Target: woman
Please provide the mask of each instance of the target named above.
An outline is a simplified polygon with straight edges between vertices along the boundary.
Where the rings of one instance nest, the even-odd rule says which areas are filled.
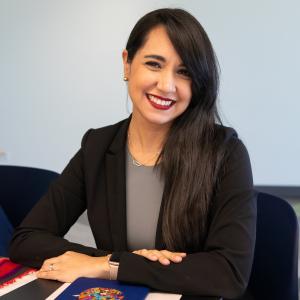
[[[39,268],[38,277],[70,282],[80,276],[116,279],[127,282],[147,285],[158,290],[194,295],[212,295],[227,298],[234,298],[242,294],[247,285],[251,268],[255,239],[256,209],[249,158],[246,150],[234,130],[220,125],[216,104],[218,88],[218,68],[211,44],[205,32],[197,20],[183,9],[161,9],[149,13],[139,20],[130,35],[126,48],[123,52],[124,76],[133,106],[132,117],[117,124],[87,132],[83,138],[81,148],[70,162],[57,181],[52,184],[48,192],[34,208],[17,230],[11,243],[10,254],[13,261]],[[90,224],[97,245],[97,249],[69,242],[62,238],[86,208]]]

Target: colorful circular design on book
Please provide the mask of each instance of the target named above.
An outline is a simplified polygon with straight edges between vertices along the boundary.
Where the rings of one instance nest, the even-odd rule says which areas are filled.
[[[96,288],[91,288],[81,292],[78,298],[80,300],[121,300],[125,299],[124,294],[120,291],[116,289],[109,288],[95,287]]]

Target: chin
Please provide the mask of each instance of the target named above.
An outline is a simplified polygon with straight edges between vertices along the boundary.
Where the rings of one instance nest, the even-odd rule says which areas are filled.
[[[148,122],[154,125],[166,126],[170,126],[174,120],[175,118],[168,117],[164,116],[149,116],[147,119]]]
[[[145,110],[147,109],[140,110],[136,109],[138,110],[133,110],[133,114],[136,115],[137,119],[140,119],[140,121],[145,122],[152,125],[161,126],[170,126],[172,123],[177,117],[177,115],[172,112],[155,111]]]

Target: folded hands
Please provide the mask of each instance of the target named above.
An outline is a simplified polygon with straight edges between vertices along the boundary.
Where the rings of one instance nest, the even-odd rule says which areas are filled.
[[[80,277],[100,278],[105,279],[109,279],[109,256],[99,257],[95,257],[71,251],[67,251],[62,255],[45,260],[41,268],[37,273],[38,278],[57,280],[63,282],[71,282]],[[178,252],[173,252],[166,250],[159,250],[153,249],[151,250],[144,249],[133,251],[134,254],[142,256],[151,261],[156,261],[164,265],[168,265],[171,263],[180,263],[186,255],[186,253]]]

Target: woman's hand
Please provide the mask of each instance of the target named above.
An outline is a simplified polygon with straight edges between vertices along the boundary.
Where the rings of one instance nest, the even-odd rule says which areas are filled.
[[[176,263],[180,263],[182,260],[186,255],[186,253],[180,252],[173,252],[166,250],[158,250],[152,249],[154,250],[141,249],[143,250],[139,250],[133,251],[133,253],[144,257],[152,261],[158,261],[163,265],[169,265],[171,262]]]
[[[105,279],[109,279],[109,271],[108,256],[102,257],[93,257],[83,254],[71,251],[67,251],[62,255],[45,260],[40,270],[38,271],[37,276],[39,278],[57,280],[63,282],[71,282],[80,277],[100,278]]]

